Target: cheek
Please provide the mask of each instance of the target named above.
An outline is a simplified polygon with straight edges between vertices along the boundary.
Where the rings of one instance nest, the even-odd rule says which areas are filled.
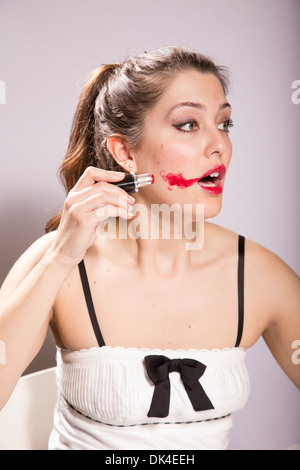
[[[161,144],[161,153],[159,169],[159,178],[163,183],[163,187],[167,182],[167,186],[170,191],[174,189],[183,189],[192,186],[198,179],[189,178],[189,175],[195,175],[198,160],[197,155],[197,151],[189,144],[173,141],[166,144]]]
[[[160,144],[159,153],[160,158],[159,159],[160,165],[166,169],[176,169],[181,170],[185,169],[186,164],[191,163],[195,157],[195,151],[190,147],[192,146],[185,143],[177,142],[173,142],[163,143]]]

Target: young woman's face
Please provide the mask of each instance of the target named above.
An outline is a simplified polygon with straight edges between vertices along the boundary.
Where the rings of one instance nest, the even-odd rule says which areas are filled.
[[[229,137],[230,117],[231,110],[219,80],[213,74],[203,74],[193,69],[177,75],[154,108],[147,114],[144,125],[144,134],[142,143],[136,155],[138,173],[152,173],[155,177],[155,184],[144,190],[144,195],[148,202],[160,204],[165,203],[171,205],[175,203],[184,204],[204,204],[204,212],[205,218],[213,217],[217,215],[221,208],[225,174],[230,162],[232,151],[232,145]],[[199,184],[198,180],[208,173],[213,173],[212,177]]]

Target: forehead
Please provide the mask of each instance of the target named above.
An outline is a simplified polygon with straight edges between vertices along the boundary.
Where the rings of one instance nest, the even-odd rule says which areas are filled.
[[[194,70],[190,70],[177,74],[172,80],[156,106],[157,111],[161,111],[171,108],[181,102],[200,102],[208,108],[218,107],[227,100],[221,84],[216,76],[210,73],[205,74]]]

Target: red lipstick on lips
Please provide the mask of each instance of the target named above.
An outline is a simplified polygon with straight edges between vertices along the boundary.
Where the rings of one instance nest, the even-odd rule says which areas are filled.
[[[213,195],[221,194],[223,190],[222,185],[222,180],[225,174],[226,170],[225,165],[216,165],[207,171],[199,178],[187,179],[183,177],[183,173],[174,174],[172,173],[166,173],[163,169],[160,173],[164,181],[168,182],[168,189],[172,190],[171,186],[176,186],[182,189],[189,187],[196,183],[198,183],[202,189]],[[218,172],[218,176],[211,177],[210,175]]]

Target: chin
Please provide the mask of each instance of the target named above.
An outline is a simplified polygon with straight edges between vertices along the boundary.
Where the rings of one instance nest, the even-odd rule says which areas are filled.
[[[216,217],[220,212],[222,207],[222,202],[221,198],[219,199],[221,200],[210,203],[204,203],[204,219],[208,219]]]
[[[189,214],[188,219],[194,223],[202,220],[209,219],[216,217],[220,213],[222,206],[222,200],[208,203],[204,202],[190,203],[185,203],[181,208],[183,215]],[[191,211],[186,209],[186,208],[191,207]]]

